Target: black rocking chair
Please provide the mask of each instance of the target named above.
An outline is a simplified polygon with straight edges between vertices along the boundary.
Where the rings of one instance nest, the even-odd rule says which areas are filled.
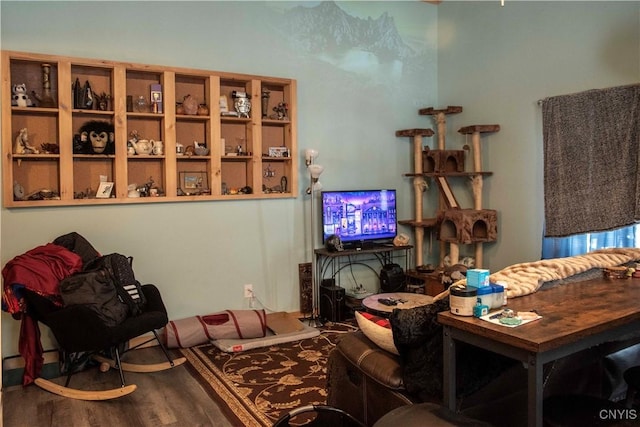
[[[168,322],[167,312],[158,289],[155,285],[148,284],[141,287],[147,301],[142,313],[134,317],[129,317],[116,326],[107,326],[89,307],[82,305],[75,305],[64,307],[57,306],[50,300],[33,292],[25,291],[24,296],[27,307],[27,313],[36,320],[48,326],[57,340],[61,352],[83,357],[71,357],[65,387],[41,377],[35,379],[35,384],[48,391],[66,397],[83,400],[104,400],[116,398],[132,393],[136,389],[136,385],[126,385],[123,371],[138,372],[154,372],[172,368],[186,362],[184,357],[173,360],[158,336],[157,330],[163,328]],[[86,362],[87,358],[92,358],[100,362],[100,369],[105,372],[109,367],[119,370],[121,387],[108,390],[87,391],[69,388],[71,377],[78,369],[78,365]],[[121,362],[121,358],[125,353],[149,343],[156,339],[168,361],[150,365],[143,365]],[[139,339],[146,334],[148,338]],[[149,336],[150,331],[154,336]]]

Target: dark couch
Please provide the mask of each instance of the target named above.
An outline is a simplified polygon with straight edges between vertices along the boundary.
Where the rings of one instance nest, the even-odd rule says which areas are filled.
[[[328,362],[328,393],[327,404],[345,410],[366,425],[371,426],[386,413],[400,406],[422,402],[442,403],[442,329],[436,319],[438,311],[448,310],[448,299],[427,306],[406,310],[394,310],[391,320],[395,343],[400,356],[385,351],[372,342],[361,331],[345,334],[331,353]],[[496,426],[520,425],[526,417],[526,369],[522,364],[486,351],[459,343],[457,408],[462,412],[477,419],[490,422]],[[630,337],[628,341],[607,343],[564,358],[545,366],[545,396],[567,393],[582,393],[614,400],[624,398],[627,390],[621,375],[627,367],[640,365],[640,345],[626,347],[637,337]]]

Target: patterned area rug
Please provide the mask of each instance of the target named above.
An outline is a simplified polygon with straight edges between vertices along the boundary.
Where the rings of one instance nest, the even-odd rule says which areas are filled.
[[[248,427],[269,427],[282,415],[293,409],[310,404],[325,404],[327,395],[326,388],[327,375],[326,366],[328,355],[343,334],[358,329],[349,323],[328,323],[321,328],[321,334],[313,338],[244,351],[237,353],[225,353],[208,343],[180,350],[187,359],[189,371],[198,379],[212,397],[217,401],[229,420],[234,425]],[[307,418],[300,416],[291,421],[291,425],[301,425],[309,421],[311,415]]]

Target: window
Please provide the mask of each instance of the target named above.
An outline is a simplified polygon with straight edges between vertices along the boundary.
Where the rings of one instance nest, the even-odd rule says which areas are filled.
[[[543,237],[542,248],[542,259],[565,257],[584,254],[599,249],[615,247],[640,247],[640,223],[635,225],[624,227],[611,231],[587,233],[565,237]]]

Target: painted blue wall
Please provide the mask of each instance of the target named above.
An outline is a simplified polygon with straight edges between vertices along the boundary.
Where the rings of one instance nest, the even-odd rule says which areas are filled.
[[[418,2],[162,2],[19,2],[1,1],[1,49],[245,73],[293,78],[298,80],[298,149],[315,148],[321,152],[317,162],[326,166],[321,181],[326,189],[398,188],[400,201],[399,216],[411,217],[411,188],[402,174],[411,170],[411,144],[394,136],[397,129],[428,126],[417,114],[417,108],[436,102],[436,28],[437,7]],[[299,310],[298,264],[310,261],[309,218],[309,198],[302,193],[309,183],[301,165],[298,198],[291,200],[270,200],[1,210],[2,264],[17,255],[74,229],[86,237],[103,253],[120,252],[133,255],[136,274],[143,281],[159,285],[172,320],[232,308],[249,308],[241,293],[244,283],[251,283],[260,301],[270,310]],[[18,323],[3,312],[3,355],[16,354]],[[357,276],[359,282],[372,287],[378,286],[374,276],[366,270]],[[310,14],[308,25],[298,26],[291,14]],[[343,286],[355,286],[346,275]],[[364,26],[372,35],[362,36]]]
[[[501,129],[498,133],[485,135],[482,139],[486,169],[495,174],[485,180],[485,206],[497,210],[499,221],[499,242],[486,246],[485,257],[493,270],[515,263],[540,259],[544,209],[543,196],[543,161],[541,108],[536,101],[546,97],[640,82],[640,1],[507,1],[502,8],[499,2],[443,2],[438,8],[438,98],[443,104],[464,105],[464,113],[451,117],[452,143],[463,144],[466,140],[455,131],[464,125],[500,123]]]
[[[567,2],[507,1],[503,8],[498,1],[459,2],[446,0],[438,6],[416,1],[384,2],[339,2],[322,12],[327,19],[334,13],[347,14],[350,29],[371,19],[388,24],[391,17],[403,43],[404,56],[384,57],[378,46],[315,44],[303,28],[291,28],[287,16],[294,7],[318,7],[318,2],[1,2],[1,48],[5,49],[288,77],[298,79],[299,149],[315,147],[321,152],[318,161],[326,167],[321,180],[327,189],[367,187],[398,188],[401,203],[399,217],[410,218],[413,211],[411,182],[401,175],[412,170],[411,145],[406,138],[394,138],[396,129],[435,127],[428,117],[417,115],[419,107],[461,105],[465,112],[450,118],[446,145],[455,149],[469,142],[455,131],[463,125],[500,123],[501,131],[483,138],[484,166],[495,173],[485,181],[485,206],[499,211],[499,242],[485,246],[485,266],[494,270],[539,257],[543,218],[541,118],[537,100],[549,96],[640,81],[640,2]],[[260,300],[271,310],[298,310],[298,264],[310,260],[308,233],[308,198],[301,194],[294,200],[278,200],[97,207],[1,210],[1,262],[74,229],[87,237],[104,253],[119,251],[134,255],[136,271],[143,281],[157,283],[163,293],[172,319],[246,306],[242,298],[242,284],[252,283]],[[18,323],[3,313],[2,355],[16,354]],[[425,216],[435,204],[434,188],[428,189]],[[375,286],[375,278],[364,275],[365,284]],[[468,207],[468,199],[458,191],[459,202]],[[305,176],[301,169],[300,190],[306,189]],[[438,257],[426,249],[425,261]],[[324,18],[316,15],[312,23]]]

